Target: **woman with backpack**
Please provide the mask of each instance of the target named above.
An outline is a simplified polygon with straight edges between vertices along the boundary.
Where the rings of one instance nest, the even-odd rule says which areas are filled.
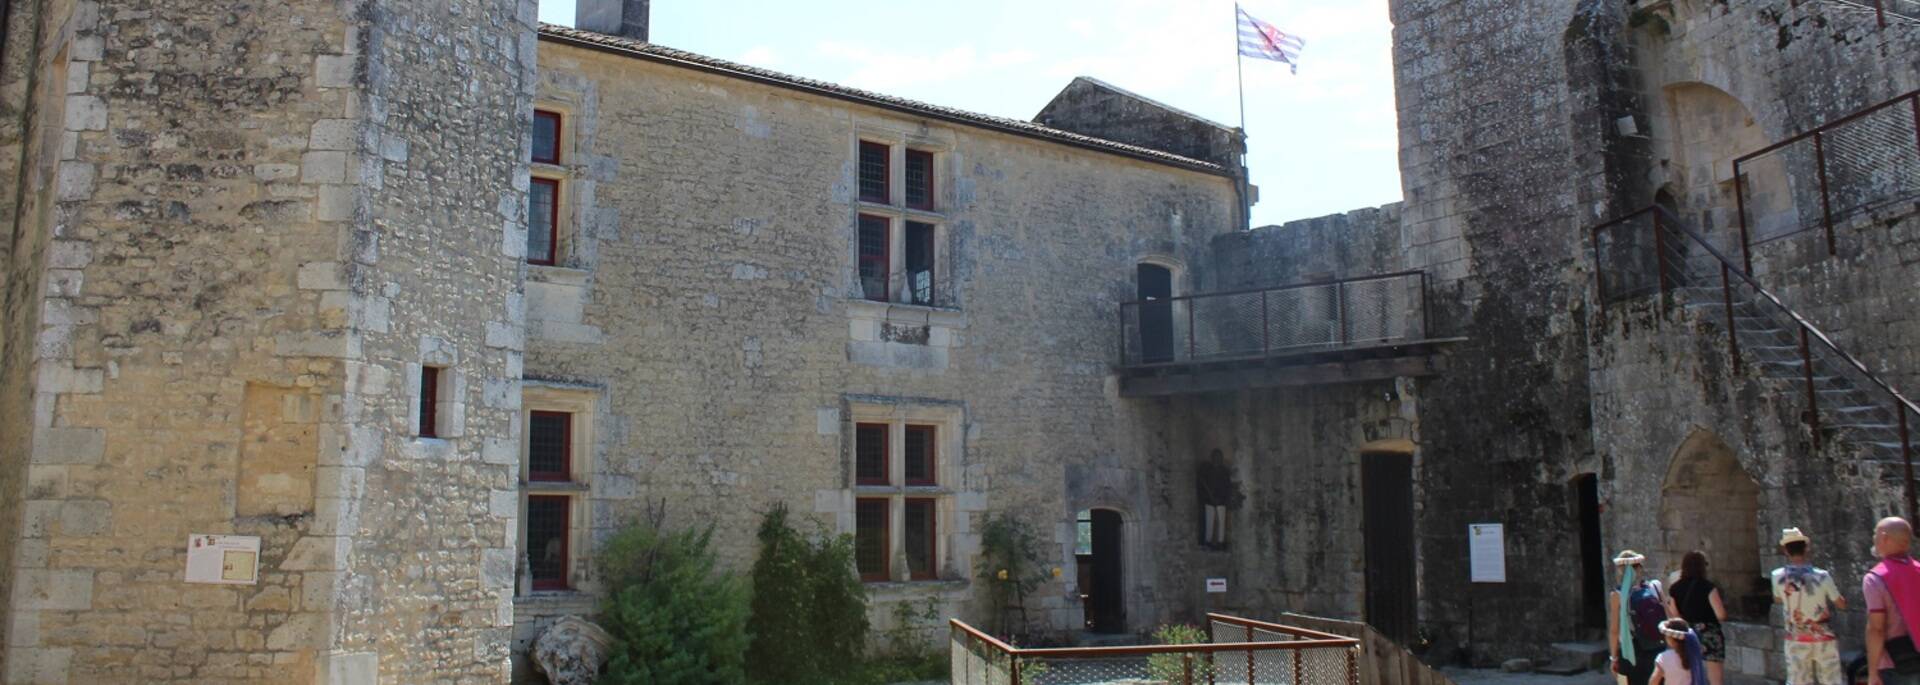
[[[1719,588],[1705,576],[1709,561],[1702,550],[1689,551],[1683,558],[1679,578],[1670,589],[1669,615],[1684,619],[1697,637],[1706,663],[1706,676],[1710,685],[1722,685],[1724,675],[1725,641],[1722,624],[1727,614]]]
[[[1609,627],[1608,634],[1612,672],[1625,677],[1628,685],[1648,685],[1659,655],[1667,645],[1659,626],[1667,617],[1667,600],[1659,580],[1647,576],[1644,569],[1645,556],[1631,550],[1623,550],[1612,561],[1620,576],[1618,589],[1609,593]]]

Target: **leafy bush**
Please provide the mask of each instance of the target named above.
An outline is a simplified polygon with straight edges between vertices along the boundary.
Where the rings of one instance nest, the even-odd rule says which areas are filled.
[[[865,590],[855,571],[852,536],[802,535],[788,523],[788,510],[780,504],[766,514],[758,531],[760,551],[752,570],[753,592],[750,612],[755,632],[749,651],[749,672],[757,682],[805,684],[844,682],[845,674],[862,669],[862,657],[869,628]]]
[[[982,529],[980,579],[986,583],[995,613],[995,632],[1004,637],[1012,637],[1015,633],[1026,630],[1029,624],[1026,609],[1027,596],[1047,581],[1052,575],[1043,564],[1038,540],[1028,524],[1010,516],[996,515],[986,521]],[[1018,618],[1013,620],[1008,614],[1016,614]]]
[[[1187,682],[1188,654],[1168,653],[1151,655],[1148,659],[1149,678],[1153,680],[1168,683],[1178,683]],[[1208,632],[1198,627],[1181,624],[1169,624],[1158,627],[1153,636],[1157,644],[1169,645],[1198,644],[1209,642]],[[1205,658],[1195,654],[1191,661],[1192,682],[1209,682],[1212,666]]]
[[[605,682],[621,685],[697,685],[738,683],[744,679],[748,631],[748,589],[739,577],[719,570],[710,548],[712,528],[666,532],[658,525],[663,517],[656,514],[648,522],[631,524],[608,541],[601,563],[611,592],[603,607],[602,624],[615,640]]]
[[[900,682],[945,681],[950,677],[950,655],[931,646],[929,629],[938,626],[940,617],[938,601],[929,597],[924,603],[900,602],[893,606],[893,625],[883,632],[885,652],[868,663],[854,682],[878,685]]]

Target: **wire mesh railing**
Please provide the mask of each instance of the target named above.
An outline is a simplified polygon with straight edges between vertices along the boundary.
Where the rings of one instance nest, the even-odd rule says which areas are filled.
[[[1124,303],[1120,305],[1121,365],[1142,366],[1260,358],[1410,342],[1425,338],[1427,280],[1423,271],[1406,272]]]
[[[1647,296],[1658,296],[1662,309],[1678,305],[1703,311],[1705,322],[1726,332],[1731,370],[1738,375],[1744,368],[1793,389],[1815,450],[1830,439],[1846,444],[1858,458],[1894,467],[1899,475],[1910,518],[1920,513],[1920,494],[1915,491],[1913,429],[1920,428],[1920,407],[1857,359],[1843,350],[1826,334],[1763,287],[1747,271],[1665,209],[1656,205],[1597,226],[1592,230],[1598,295],[1603,306]]]
[[[1837,253],[1835,225],[1854,216],[1901,203],[1920,201],[1920,90],[1881,103],[1736,159],[1732,164],[1742,240],[1742,268],[1751,273],[1752,246],[1812,231],[1823,231],[1829,254]]]
[[[1207,643],[1077,648],[1016,648],[956,620],[952,620],[952,682],[956,685],[1222,685],[1238,683],[1249,685],[1358,685],[1360,641],[1331,634],[1217,614],[1209,614],[1209,639]]]

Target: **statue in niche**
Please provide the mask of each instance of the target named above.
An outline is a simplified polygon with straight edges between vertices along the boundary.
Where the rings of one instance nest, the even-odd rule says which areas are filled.
[[[1201,546],[1213,549],[1225,549],[1228,544],[1228,509],[1238,504],[1240,495],[1234,482],[1232,470],[1220,449],[1214,449],[1196,468],[1196,480],[1201,508]]]

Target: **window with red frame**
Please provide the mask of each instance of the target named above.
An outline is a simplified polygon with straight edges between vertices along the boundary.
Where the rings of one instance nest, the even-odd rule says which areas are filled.
[[[936,500],[929,498],[908,498],[904,501],[903,520],[903,543],[909,578],[913,580],[932,580],[937,578],[936,513]]]
[[[890,191],[890,147],[886,144],[867,141],[861,141],[859,145],[858,181],[859,199],[865,202],[887,204],[891,202]]]
[[[905,154],[904,179],[904,198],[906,206],[913,209],[932,211],[934,207],[934,173],[933,156],[931,152],[908,149]]]
[[[532,481],[571,481],[571,414],[566,412],[532,411],[528,428],[528,478]]]
[[[565,495],[529,495],[527,509],[527,562],[534,590],[563,590],[569,587],[569,560],[570,500]]]
[[[884,424],[864,424],[856,424],[854,449],[856,458],[856,485],[890,485],[889,473],[888,426]]]
[[[536,163],[555,164],[560,163],[560,142],[562,119],[560,113],[537,109],[534,114],[531,161]]]
[[[905,427],[904,446],[904,460],[903,475],[907,486],[929,486],[937,484],[935,469],[936,462],[935,427],[924,425],[909,425]]]
[[[529,263],[541,265],[555,265],[558,250],[559,180],[533,177],[529,191],[528,214],[527,259]]]
[[[440,392],[439,388],[442,369],[438,367],[422,366],[418,414],[418,436],[431,438],[438,436],[438,401]]]
[[[885,217],[862,214],[859,218],[859,277],[865,299],[884,302],[889,300],[888,288],[890,273],[890,220]]]
[[[862,498],[856,500],[856,525],[855,546],[857,570],[863,581],[890,581],[889,557],[889,514],[890,500],[882,498]]]

